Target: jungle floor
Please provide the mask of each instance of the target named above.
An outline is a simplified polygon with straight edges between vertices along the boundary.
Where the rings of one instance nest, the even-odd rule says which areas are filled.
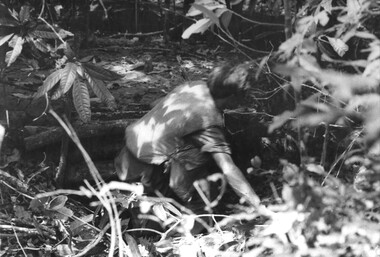
[[[2,84],[0,100],[0,119],[3,124],[8,124],[18,135],[8,147],[22,148],[23,155],[14,162],[2,167],[1,172],[9,174],[1,185],[1,195],[0,256],[22,256],[23,252],[29,256],[62,256],[73,253],[73,243],[76,249],[84,249],[87,244],[99,234],[98,223],[106,222],[91,204],[92,199],[71,196],[67,198],[62,196],[51,197],[42,203],[31,201],[36,194],[53,191],[62,188],[78,189],[85,179],[93,181],[87,167],[75,145],[70,142],[66,166],[58,184],[56,180],[59,162],[62,157],[61,144],[67,137],[55,119],[46,113],[46,101],[43,97],[39,99],[30,98],[51,71],[44,68],[44,64],[21,57],[16,63],[5,71],[6,82]],[[74,108],[71,112],[71,121],[81,140],[104,179],[109,181],[114,178],[113,159],[122,146],[124,128],[134,120],[140,117],[150,109],[154,101],[165,95],[176,86],[186,81],[205,79],[212,68],[220,62],[249,60],[244,56],[230,47],[203,43],[164,43],[160,37],[143,40],[127,40],[99,39],[95,45],[80,51],[79,57],[122,75],[122,79],[106,84],[117,101],[117,110],[110,110],[95,97],[91,98],[92,121],[88,124],[84,124],[79,120]],[[278,86],[264,76],[258,80],[250,102],[238,110],[230,110],[225,113],[227,128],[237,163],[244,171],[249,171],[247,177],[264,202],[273,202],[278,178],[274,172],[265,172],[258,175],[252,167],[252,159],[257,155],[265,170],[276,169],[280,155],[269,146],[266,130],[266,124],[281,106],[267,104],[278,101],[282,96],[271,90]],[[184,247],[175,236],[170,238],[171,245],[161,245],[153,244],[158,237],[148,233],[136,232],[134,236],[141,251],[146,250],[153,256],[169,256],[177,251],[175,245]],[[213,211],[227,216],[236,210],[233,204],[238,204],[237,197],[228,194],[224,198],[225,204]],[[88,253],[87,256],[105,256],[109,240],[105,239]],[[64,112],[64,100],[51,101],[52,108],[60,115]],[[213,244],[223,245],[227,241],[214,235]],[[38,217],[32,210],[39,209],[43,204],[43,210]],[[240,244],[238,240],[233,239],[235,247]],[[70,234],[64,227],[71,226]],[[249,224],[245,224],[245,229],[250,230]],[[128,216],[124,223],[133,218]],[[224,239],[231,235],[223,234]],[[201,239],[207,241],[210,237]],[[26,241],[29,247],[24,247]],[[275,95],[271,99],[268,95]],[[84,222],[92,224],[86,226]]]

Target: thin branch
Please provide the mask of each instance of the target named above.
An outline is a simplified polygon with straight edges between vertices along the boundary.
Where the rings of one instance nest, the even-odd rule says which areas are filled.
[[[43,0],[42,3],[42,5],[40,13],[38,17],[38,18],[42,17],[42,16],[44,12],[45,4],[45,0]]]

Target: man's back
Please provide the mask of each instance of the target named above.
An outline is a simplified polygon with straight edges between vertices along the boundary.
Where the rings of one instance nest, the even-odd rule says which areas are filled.
[[[126,129],[126,145],[130,152],[143,162],[158,165],[167,160],[169,156],[173,154],[183,146],[185,142],[183,141],[185,136],[212,126],[223,126],[223,120],[219,112],[216,107],[206,83],[202,81],[195,81],[180,86],[176,88],[163,99],[148,113],[141,119]]]

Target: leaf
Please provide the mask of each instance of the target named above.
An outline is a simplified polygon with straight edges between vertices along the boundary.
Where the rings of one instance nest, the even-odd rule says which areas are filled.
[[[188,39],[192,34],[199,33],[203,33],[212,25],[212,21],[211,20],[207,18],[204,18],[199,20],[194,24],[193,24],[189,27],[183,32],[182,37],[184,39]]]
[[[14,209],[14,213],[17,219],[29,220],[33,219],[32,218],[30,211],[26,211],[24,207],[19,205],[15,205],[13,209]]]
[[[130,256],[136,257],[140,257],[142,256],[137,243],[135,239],[130,235],[128,233],[124,233],[124,237],[131,252],[131,254]]]
[[[114,72],[95,65],[90,63],[82,63],[82,67],[84,67],[87,72],[91,77],[101,80],[108,81],[112,81],[118,79],[122,78],[121,77],[120,75]]]
[[[301,34],[297,33],[295,34],[293,34],[293,36],[284,42],[280,45],[279,50],[284,56],[286,59],[290,57],[294,51],[296,47],[297,47],[302,44],[303,40],[303,36]]]
[[[45,39],[57,39],[58,37],[57,35],[61,29],[58,27],[54,26],[55,31],[58,31],[57,34],[48,26],[44,24],[39,24],[30,34],[35,37]]]
[[[57,257],[58,256],[71,256],[75,255],[74,249],[73,249],[72,245],[64,244],[58,244],[55,248]]]
[[[332,0],[322,0],[320,4],[322,8],[323,6],[324,10],[330,14],[331,14],[332,8]]]
[[[28,42],[29,42],[35,46],[38,50],[44,53],[52,52],[52,47],[44,41],[43,40],[39,38],[35,39],[30,37],[28,37]]]
[[[33,96],[28,94],[17,93],[13,93],[12,96],[22,99],[29,99],[33,98]]]
[[[221,8],[223,9],[217,9],[215,12],[216,16],[219,17],[221,24],[222,25],[224,29],[228,29],[228,27],[230,23],[232,16],[232,12],[226,8]]]
[[[103,81],[93,78],[87,73],[84,74],[84,75],[90,86],[94,92],[100,99],[101,101],[106,103],[109,108],[114,109],[117,107],[116,104],[115,98],[114,97],[109,91],[106,87]]]
[[[1,3],[0,4],[0,26],[9,26],[14,27],[19,26],[19,23],[17,19],[13,17],[9,10],[6,6]]]
[[[89,215],[82,217],[81,216],[79,220],[76,220],[70,223],[70,229],[72,233],[73,236],[78,235],[78,234],[83,226],[86,225],[92,221],[93,219],[93,214],[89,214]]]
[[[77,77],[77,73],[78,67],[75,63],[68,62],[66,65],[61,71],[62,75],[59,87],[52,96],[52,99],[55,100],[59,98],[63,95],[70,89],[74,82]]]
[[[11,34],[4,36],[0,38],[0,46],[1,46],[13,37],[14,33],[11,33]]]
[[[79,115],[79,118],[85,123],[89,122],[91,119],[90,98],[87,86],[83,81],[81,81],[75,80],[79,83],[75,83],[72,91],[73,93],[73,101],[75,108]]]
[[[363,76],[368,77],[373,77],[378,81],[380,82],[380,59],[377,59],[368,64],[363,73]]]
[[[304,69],[307,71],[312,72],[319,72],[321,68],[320,67],[317,60],[314,56],[310,55],[300,55],[298,61],[299,59],[299,65]]]
[[[44,209],[45,209],[45,203],[46,205],[49,201],[50,197],[45,197],[41,198],[36,198],[32,199],[28,207],[34,211],[40,211]]]
[[[66,39],[65,38],[70,36],[74,36],[74,34],[61,28],[59,28],[58,30],[58,34],[62,39]]]
[[[57,39],[58,37],[54,32],[50,31],[39,31],[33,30],[35,31],[30,32],[30,35],[37,38],[50,39]]]
[[[212,11],[219,8],[226,8],[226,6],[223,2],[222,4],[219,2],[211,0],[207,0],[205,1],[196,1],[196,4],[203,6],[209,10]],[[200,9],[193,5],[192,5],[188,12],[187,12],[186,16],[190,17],[194,17],[199,15],[203,13]]]
[[[66,41],[63,45],[64,53],[67,57],[70,60],[75,58],[76,57],[75,53],[67,42]]]
[[[60,209],[64,206],[68,199],[68,197],[63,195],[55,197],[54,197],[48,204],[46,208],[48,210],[56,210]]]
[[[182,213],[172,204],[168,202],[163,202],[165,208],[177,216],[178,218],[182,217]]]
[[[51,90],[58,82],[61,79],[62,75],[62,70],[57,70],[51,74],[47,77],[43,83],[43,85],[39,87],[35,95],[34,94],[34,98],[38,98],[42,96]]]
[[[203,5],[199,5],[194,3],[192,6],[193,6],[197,9],[201,11],[204,15],[204,17],[208,17],[211,21],[219,27],[220,27],[220,25],[218,17],[210,10],[204,6]]]
[[[323,166],[317,164],[309,163],[310,164],[306,164],[306,169],[310,172],[311,172],[321,175],[321,176],[326,175],[325,168],[324,170]]]
[[[323,12],[318,13],[315,18],[321,26],[326,26],[329,21],[329,17],[326,11],[321,11]]]
[[[340,57],[344,56],[344,55],[348,50],[349,49],[348,45],[344,43],[341,39],[338,39],[326,36],[326,37],[331,45],[335,51]]]
[[[90,62],[90,61],[94,59],[94,55],[89,55],[87,56],[86,56],[80,59],[79,61],[82,63]]]
[[[61,220],[65,220],[65,222],[68,218],[73,216],[73,211],[65,207],[63,207],[61,208],[53,211],[49,211],[47,212],[50,217]]]
[[[13,45],[13,50],[12,50],[8,60],[7,59],[7,64],[8,68],[13,62],[15,62],[18,57],[21,53],[23,44],[24,43],[24,39],[20,37],[17,37],[17,39],[14,46]]]
[[[377,43],[372,42],[374,43],[370,43],[370,48],[369,46],[370,51],[370,55],[369,53],[367,60],[368,58],[368,61],[373,61],[380,57],[380,42],[375,42]]]
[[[152,206],[153,213],[162,221],[166,221],[168,217],[167,212],[164,208],[164,205],[161,203],[157,203]]]
[[[268,133],[272,133],[275,129],[282,127],[288,120],[294,117],[294,115],[292,111],[286,111],[281,114],[274,117],[272,122],[269,126],[268,129]]]
[[[19,19],[21,23],[26,23],[24,22],[29,21],[30,17],[30,7],[31,9],[30,5],[27,4],[22,6],[20,11],[19,14]]]

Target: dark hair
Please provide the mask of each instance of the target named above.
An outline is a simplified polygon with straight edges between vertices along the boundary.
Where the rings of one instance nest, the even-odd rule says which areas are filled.
[[[251,66],[247,63],[237,65],[233,65],[229,63],[217,67],[213,69],[208,78],[207,83],[210,90],[212,96],[217,99],[227,97],[231,95],[241,93],[245,91],[249,88],[249,68]]]

